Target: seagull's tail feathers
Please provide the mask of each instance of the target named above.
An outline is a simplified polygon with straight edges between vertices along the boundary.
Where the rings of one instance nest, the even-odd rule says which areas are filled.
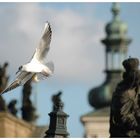
[[[39,73],[35,75],[34,75],[32,79],[33,82],[39,82],[41,80],[45,80],[47,78],[43,76],[45,75],[43,75]]]
[[[51,61],[50,61],[46,63],[46,66],[50,69],[53,74],[54,72],[54,63]]]
[[[47,72],[43,71],[41,73],[37,73],[32,76],[32,80],[33,82],[37,82],[41,80],[45,80],[47,78],[51,76],[51,74],[50,76]],[[48,69],[49,67],[49,69],[53,75],[54,71],[54,63],[51,61],[48,62],[44,64]]]

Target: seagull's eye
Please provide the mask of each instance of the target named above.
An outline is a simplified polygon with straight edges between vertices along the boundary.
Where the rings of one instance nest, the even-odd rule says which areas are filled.
[[[22,66],[20,66],[19,69],[20,71],[22,68]]]

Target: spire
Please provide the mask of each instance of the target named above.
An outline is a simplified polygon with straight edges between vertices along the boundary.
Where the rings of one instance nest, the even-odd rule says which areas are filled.
[[[114,2],[112,6],[112,10],[111,8],[114,18],[114,20],[115,20],[119,19],[120,7],[119,3]]]
[[[106,34],[107,35],[105,40],[103,40],[103,43],[106,44],[106,40],[110,40],[112,43],[112,41],[122,39],[126,41],[126,40],[131,40],[129,39],[128,39],[127,34],[127,28],[128,30],[127,24],[122,21],[120,17],[120,4],[118,3],[113,3],[111,9],[113,15],[113,19],[107,24],[105,28]],[[129,41],[128,41],[129,43],[131,42]]]

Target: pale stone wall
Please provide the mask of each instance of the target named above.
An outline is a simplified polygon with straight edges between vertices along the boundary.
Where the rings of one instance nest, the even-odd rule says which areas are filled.
[[[109,137],[109,116],[92,116],[94,117],[88,116],[84,116],[86,117],[82,117],[81,120],[84,125],[85,129],[85,137],[89,138],[94,137],[106,138]]]
[[[20,119],[15,117],[9,113],[5,112],[0,112],[0,137],[15,138],[21,137],[19,138],[27,137],[32,137],[32,134],[35,129],[35,126]]]

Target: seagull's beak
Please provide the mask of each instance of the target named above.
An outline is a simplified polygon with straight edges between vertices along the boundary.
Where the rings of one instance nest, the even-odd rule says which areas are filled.
[[[19,70],[15,73],[18,74],[20,70]]]

